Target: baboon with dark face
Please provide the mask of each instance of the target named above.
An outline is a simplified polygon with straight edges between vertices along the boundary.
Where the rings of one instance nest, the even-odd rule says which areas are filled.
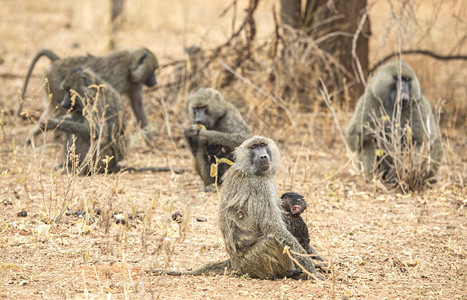
[[[301,254],[306,254],[305,250],[287,229],[282,219],[281,201],[278,195],[277,187],[273,180],[278,170],[280,163],[280,156],[278,148],[273,140],[258,135],[245,141],[234,151],[235,161],[234,165],[226,172],[221,190],[221,197],[219,221],[227,252],[229,253],[232,269],[242,274],[248,274],[252,277],[264,279],[284,278],[291,271],[299,268],[288,255],[284,253],[284,247],[288,246],[294,252]],[[291,254],[310,274],[320,277],[316,272],[312,258],[296,254]]]
[[[305,222],[301,216],[301,214],[307,207],[306,203],[303,196],[299,194],[291,192],[287,192],[289,193],[285,193],[281,196],[282,204],[282,208],[284,212],[284,219],[286,226],[287,230],[297,239],[301,246],[305,249],[308,254],[312,253],[310,245],[310,241],[308,229]]]
[[[215,182],[215,178],[210,176],[211,164],[215,162],[214,156],[228,158],[232,158],[232,151],[244,141],[251,136],[251,130],[242,117],[240,112],[230,103],[224,100],[219,91],[211,88],[202,88],[189,97],[188,111],[192,125],[189,126],[184,132],[184,137],[193,157],[195,169],[202,179],[207,189]],[[229,165],[220,165],[218,172],[218,179],[221,179],[223,174]]]
[[[123,105],[119,93],[90,70],[78,68],[71,71],[65,78],[61,85],[64,92],[64,98],[60,106],[71,112],[64,118],[52,118],[48,120],[42,120],[39,125],[42,130],[50,130],[57,129],[66,133],[65,146],[65,153],[74,146],[74,152],[67,156],[67,166],[77,170],[80,174],[85,175],[93,171],[104,172],[107,167],[107,172],[117,172],[121,168],[116,164],[123,159],[127,145],[125,134],[126,125],[123,110]]]
[[[47,57],[53,62],[46,70],[45,78],[49,81],[46,90],[47,95],[51,94],[50,99],[46,102],[47,108],[43,113],[40,122],[45,122],[45,119],[49,117],[57,118],[66,114],[66,110],[60,105],[66,92],[61,89],[61,84],[70,71],[76,68],[88,68],[96,74],[103,80],[109,83],[116,91],[122,95],[127,95],[130,101],[132,109],[140,126],[145,127],[148,123],[145,113],[142,100],[143,95],[142,90],[143,84],[149,87],[151,87],[157,84],[155,71],[158,67],[158,63],[154,54],[146,48],[139,48],[134,50],[128,50],[115,52],[107,56],[99,57],[89,55],[80,57],[60,58],[50,50],[42,50],[37,53],[31,64],[26,77],[19,106],[17,113],[20,114],[22,110],[22,104],[30,77],[36,62],[43,56]],[[41,132],[37,125],[32,131],[26,142],[30,143],[30,139]]]
[[[209,264],[191,272],[168,271],[162,270],[147,270],[155,274],[181,275],[226,274],[233,272],[240,275],[248,275],[254,278],[267,279],[283,278],[301,268],[284,252],[284,247],[289,247],[293,258],[314,277],[322,279],[322,275],[317,273],[312,259],[306,255],[306,251],[298,242],[287,229],[282,217],[281,203],[276,186],[273,180],[278,170],[280,162],[280,156],[278,148],[273,140],[259,136],[255,136],[246,140],[234,150],[235,164],[224,174],[224,182],[221,188],[221,199],[219,217],[219,221],[229,259],[221,262]],[[304,273],[302,277],[307,278]]]
[[[286,225],[287,230],[297,239],[300,244],[305,250],[307,254],[313,254],[312,259],[323,260],[314,249],[310,244],[310,240],[309,233],[307,226],[305,222],[301,216],[301,213],[308,207],[303,196],[297,193],[291,192],[287,192],[281,196],[284,221]]]
[[[404,164],[399,157],[393,157],[393,153],[400,153],[408,149],[416,156],[424,149],[428,149],[424,164],[429,167],[425,180],[432,179],[439,167],[442,157],[442,144],[440,130],[429,102],[422,93],[419,81],[413,69],[407,64],[399,60],[383,65],[370,81],[365,92],[359,100],[346,132],[346,138],[351,150],[356,151],[360,160],[363,164],[367,178],[381,172],[384,180],[394,180],[397,170],[393,166]],[[401,144],[398,148],[393,146]]]

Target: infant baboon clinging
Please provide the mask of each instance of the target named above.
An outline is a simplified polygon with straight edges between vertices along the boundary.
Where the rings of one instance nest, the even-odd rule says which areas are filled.
[[[122,95],[127,95],[130,101],[132,109],[140,126],[143,127],[147,126],[148,122],[144,111],[142,99],[142,84],[151,87],[157,83],[155,75],[155,71],[158,67],[158,63],[154,54],[146,48],[140,48],[133,50],[128,50],[115,52],[107,56],[99,57],[89,55],[80,57],[60,58],[49,50],[42,50],[37,53],[30,66],[26,77],[19,106],[17,112],[18,116],[22,110],[22,105],[30,76],[37,61],[43,56],[47,57],[53,62],[46,70],[45,78],[49,81],[46,90],[47,95],[51,94],[50,100],[46,102],[47,108],[42,114],[40,122],[44,122],[47,117],[59,117],[64,115],[67,111],[60,104],[66,92],[61,89],[61,84],[70,71],[76,68],[88,68],[96,74],[103,80],[109,83],[116,91]],[[40,130],[37,125],[30,134],[27,143],[29,143],[31,138],[40,133]]]
[[[234,150],[235,164],[224,174],[224,182],[221,188],[221,199],[219,217],[219,221],[229,259],[225,261],[209,264],[191,272],[186,272],[155,270],[149,271],[155,274],[182,275],[222,274],[234,272],[240,275],[248,275],[255,278],[266,279],[283,278],[300,267],[283,251],[286,246],[290,248],[292,257],[313,276],[322,279],[322,275],[317,273],[312,260],[303,248],[287,229],[282,217],[281,204],[276,185],[273,180],[279,167],[280,161],[279,151],[273,140],[259,136],[255,136],[246,140]]]
[[[313,254],[312,258],[314,259],[323,260],[314,249],[310,244],[309,232],[307,226],[305,222],[301,216],[301,213],[308,207],[303,196],[299,194],[292,192],[287,192],[281,196],[284,221],[286,225],[287,230],[295,237],[308,254]]]
[[[286,226],[287,230],[297,239],[300,244],[306,251],[309,255],[311,252],[310,241],[308,229],[305,222],[301,216],[301,214],[307,207],[306,203],[303,196],[299,194],[291,192],[287,192],[289,193],[284,193],[281,197],[282,202],[282,206],[284,213],[284,219]]]
[[[42,130],[50,130],[57,129],[66,133],[65,146],[65,152],[74,147],[67,157],[67,166],[76,170],[81,174],[86,175],[93,171],[102,172],[107,168],[107,172],[115,172],[120,170],[118,162],[122,160],[126,150],[127,143],[124,133],[126,125],[123,110],[123,105],[119,93],[89,69],[78,68],[71,71],[65,78],[61,85],[65,94],[61,106],[72,113],[63,118],[52,118],[48,120],[42,120],[39,125]]]
[[[358,152],[359,158],[363,165],[367,177],[381,172],[384,180],[395,180],[399,171],[395,166],[405,164],[399,154],[407,150],[411,153],[408,159],[412,160],[423,151],[427,157],[423,157],[424,161],[421,165],[429,169],[423,176],[424,180],[432,179],[439,167],[442,156],[442,144],[440,130],[430,104],[422,93],[419,81],[413,69],[407,64],[401,61],[394,61],[381,67],[369,83],[364,94],[360,98],[346,132],[346,137],[351,150]]]
[[[224,100],[219,91],[211,88],[202,88],[189,97],[188,111],[192,125],[189,126],[184,132],[184,137],[193,157],[195,169],[202,179],[207,189],[215,182],[215,178],[210,176],[211,164],[215,162],[214,156],[222,157],[230,159],[233,149],[240,145],[245,140],[251,136],[251,130],[242,117],[240,112],[230,103]],[[223,173],[229,167],[220,165],[218,172],[218,179],[222,178]]]

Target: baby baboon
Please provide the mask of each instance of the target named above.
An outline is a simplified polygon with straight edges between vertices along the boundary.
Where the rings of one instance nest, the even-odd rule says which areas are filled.
[[[297,239],[301,246],[305,249],[308,254],[312,253],[310,245],[310,241],[308,229],[305,222],[301,216],[301,214],[307,207],[306,203],[303,196],[299,194],[291,192],[287,192],[281,196],[282,204],[282,208],[284,212],[284,219],[286,226],[287,230]]]
[[[42,50],[37,53],[30,66],[26,77],[19,106],[17,112],[18,116],[22,110],[22,104],[30,77],[36,63],[42,56],[46,56],[53,62],[46,70],[45,77],[48,81],[47,95],[51,94],[50,101],[46,102],[47,108],[43,113],[41,117],[41,123],[52,114],[52,117],[57,117],[65,115],[66,111],[60,104],[66,92],[61,89],[61,84],[70,71],[78,67],[90,69],[102,79],[110,84],[116,91],[122,95],[127,95],[131,103],[132,109],[141,127],[147,126],[148,122],[144,111],[142,99],[142,84],[151,87],[157,83],[155,75],[155,71],[158,67],[158,63],[154,54],[146,48],[139,48],[134,50],[128,50],[115,52],[107,56],[99,57],[89,55],[80,57],[74,57],[59,59],[59,57],[49,50]],[[37,125],[31,133],[27,141],[28,144],[31,138],[41,133]]]
[[[419,80],[411,67],[407,64],[399,60],[383,65],[370,81],[365,92],[359,100],[346,132],[346,137],[351,150],[358,152],[359,159],[363,164],[367,178],[381,171],[384,180],[394,180],[395,173],[394,166],[396,157],[391,156],[406,149],[413,149],[415,154],[419,154],[423,145],[428,149],[429,157],[425,161],[429,169],[425,180],[434,177],[440,164],[442,156],[442,144],[440,130],[430,104],[421,91]],[[389,149],[388,146],[399,144],[403,147]],[[382,139],[387,143],[381,143]]]
[[[287,192],[281,196],[284,221],[286,225],[287,230],[295,237],[308,254],[313,254],[312,258],[314,259],[323,260],[313,248],[310,244],[309,232],[307,226],[305,222],[301,216],[301,213],[308,207],[303,196],[297,193],[291,192]]]
[[[277,147],[273,140],[259,136],[255,136],[246,140],[234,150],[235,164],[225,173],[224,182],[221,188],[221,198],[219,220],[226,248],[230,258],[225,261],[207,265],[191,272],[151,270],[154,274],[183,275],[221,274],[234,272],[240,275],[248,275],[255,278],[266,279],[282,278],[300,268],[294,262],[284,251],[285,246],[290,248],[292,257],[303,267],[316,278],[323,279],[322,275],[316,272],[312,259],[306,255],[306,251],[298,242],[287,229],[282,219],[281,205],[276,185],[273,180],[280,163],[280,155]]]
[[[90,70],[78,68],[71,71],[61,84],[65,94],[61,106],[72,113],[63,118],[52,118],[48,120],[42,120],[39,125],[42,130],[48,130],[57,129],[66,133],[65,152],[74,146],[74,152],[67,156],[67,166],[77,170],[81,174],[86,175],[92,171],[103,172],[107,166],[107,172],[116,172],[120,170],[118,162],[122,160],[126,150],[127,143],[124,133],[126,125],[123,110],[123,105],[119,93]]]
[[[226,158],[231,158],[232,150],[238,146],[245,140],[251,136],[251,130],[242,117],[240,112],[230,103],[224,100],[219,91],[211,88],[202,88],[189,97],[188,111],[192,124],[184,132],[184,137],[189,148],[193,156],[195,169],[202,179],[207,189],[215,182],[215,178],[210,176],[210,171],[211,165],[215,160],[214,156],[220,156]],[[221,167],[218,171],[218,178],[220,179],[228,166]]]

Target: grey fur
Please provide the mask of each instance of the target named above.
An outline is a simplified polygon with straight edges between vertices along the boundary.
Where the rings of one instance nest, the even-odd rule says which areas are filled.
[[[211,88],[202,88],[189,97],[188,111],[192,125],[185,129],[184,136],[186,142],[192,154],[195,169],[202,179],[206,187],[215,182],[215,178],[210,176],[210,165],[207,158],[209,154],[207,150],[207,145],[221,145],[233,149],[238,146],[245,140],[251,136],[252,130],[244,120],[239,111],[234,105],[224,100],[219,91]],[[209,115],[214,125],[203,130],[200,129],[199,125],[194,124],[194,108],[201,107],[206,106]]]
[[[282,217],[281,201],[279,197],[276,185],[273,181],[280,164],[280,154],[275,142],[271,139],[259,136],[254,136],[243,142],[234,152],[236,161],[224,176],[224,181],[221,191],[221,199],[219,221],[227,252],[229,253],[232,269],[241,274],[248,274],[252,277],[264,279],[284,278],[289,272],[298,268],[288,255],[284,254],[284,247],[288,246],[294,252],[306,254],[305,250],[287,229]],[[250,157],[250,147],[265,143],[269,149],[271,159],[269,171],[256,176]],[[316,271],[311,257],[292,254],[294,258],[309,272],[318,278],[322,278]]]
[[[73,167],[84,175],[94,171],[105,172],[105,163],[101,160],[107,157],[112,157],[108,165],[108,172],[116,172],[120,170],[118,162],[122,160],[126,152],[127,142],[125,135],[126,122],[124,117],[122,100],[118,92],[105,82],[89,69],[79,69],[71,72],[64,80],[61,86],[66,92],[62,106],[71,101],[80,102],[83,106],[83,110],[73,110],[64,118],[53,118],[40,122],[39,126],[43,130],[50,130],[57,129],[66,133],[65,150],[73,144],[73,136],[75,136],[75,154],[77,158],[77,165],[72,156],[67,156],[69,167]]]
[[[407,124],[413,133],[411,138],[417,151],[423,143],[430,143],[430,156],[431,172],[428,177],[433,177],[436,173],[441,162],[443,150],[440,130],[428,100],[422,93],[419,81],[413,69],[406,63],[399,60],[388,63],[381,67],[369,83],[365,92],[359,100],[346,131],[346,138],[351,150],[357,152],[359,159],[363,164],[366,177],[370,178],[380,168],[388,168],[383,164],[377,165],[376,151],[377,147],[377,139],[375,135],[376,125],[375,120],[380,120],[385,115],[390,117],[389,123],[404,128]],[[397,87],[394,82],[395,77],[410,79],[410,97],[409,104],[404,106],[393,99],[392,93]]]
[[[308,272],[320,280],[324,277],[316,272],[312,259],[306,255],[305,250],[291,234],[282,219],[281,201],[279,198],[277,188],[273,180],[280,165],[280,154],[275,142],[271,139],[259,136],[255,136],[248,139],[235,149],[234,154],[237,162],[225,173],[224,180],[221,190],[221,199],[219,217],[219,221],[229,259],[220,262],[207,264],[191,272],[162,270],[158,269],[145,271],[157,275],[164,274],[177,276],[186,275],[228,274],[247,275],[255,278],[266,279],[283,278],[290,273],[295,271],[299,268],[288,255],[284,253],[284,247],[288,246],[293,251],[306,256],[291,254]],[[270,155],[270,169],[259,174],[255,175],[256,170],[252,165],[258,163],[251,160],[251,146],[262,144],[267,145]],[[301,278],[308,278],[306,275]]]
[[[107,56],[100,57],[89,55],[88,56],[64,58],[60,59],[54,53],[49,50],[40,50],[33,60],[28,71],[22,93],[22,98],[17,113],[21,113],[22,109],[22,103],[32,71],[37,61],[40,57],[45,55],[52,60],[52,64],[48,66],[45,73],[45,77],[48,81],[48,88],[45,89],[47,95],[51,94],[50,101],[47,100],[47,107],[40,118],[43,123],[47,117],[59,117],[66,114],[66,110],[60,107],[60,103],[64,96],[64,91],[59,87],[70,71],[78,67],[87,68],[99,75],[101,79],[109,83],[116,91],[122,95],[127,95],[136,118],[142,127],[147,126],[148,122],[144,110],[142,99],[142,88],[143,84],[151,86],[157,83],[154,72],[158,67],[158,63],[154,54],[146,48],[139,48],[132,50],[127,50],[115,52]],[[29,139],[41,133],[37,125],[31,132],[26,143],[31,143]]]

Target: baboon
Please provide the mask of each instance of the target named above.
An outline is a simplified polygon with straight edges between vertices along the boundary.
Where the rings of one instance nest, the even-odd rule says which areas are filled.
[[[60,104],[65,94],[61,88],[61,84],[70,71],[79,67],[84,68],[88,68],[96,74],[103,80],[109,83],[116,91],[122,95],[127,95],[130,101],[132,109],[139,124],[142,128],[148,125],[142,101],[143,94],[142,89],[143,84],[149,87],[156,85],[157,83],[155,71],[158,67],[158,62],[154,54],[146,48],[139,48],[132,50],[127,50],[115,52],[107,56],[99,57],[90,55],[86,56],[65,58],[61,59],[51,51],[46,49],[39,51],[34,58],[28,70],[25,81],[17,113],[19,115],[22,111],[22,105],[30,77],[36,63],[42,56],[48,57],[52,63],[46,68],[45,77],[48,82],[46,93],[51,96],[47,103],[47,109],[43,112],[40,123],[51,115],[55,118],[65,115],[67,111]],[[30,139],[41,132],[37,125],[30,134],[26,142],[30,143]]]
[[[306,251],[309,255],[311,252],[310,241],[308,229],[305,222],[301,216],[301,214],[307,207],[306,203],[303,196],[299,194],[291,192],[287,192],[289,193],[284,193],[281,197],[284,220],[286,225],[287,230],[297,239],[300,244]]]
[[[155,270],[149,270],[156,274],[166,273],[170,275],[193,275],[235,273],[239,275],[248,275],[253,278],[268,279],[283,278],[300,267],[284,252],[285,247],[289,247],[293,258],[309,273],[316,278],[323,279],[322,275],[317,273],[311,258],[307,256],[305,250],[287,229],[282,219],[281,205],[276,185],[273,180],[278,170],[280,162],[280,156],[278,148],[273,140],[260,136],[255,136],[246,140],[234,150],[235,162],[231,168],[225,173],[221,193],[219,219],[220,227],[224,240],[229,259],[224,261],[206,265],[192,272],[186,272]]]
[[[94,170],[98,172],[117,172],[121,168],[116,164],[123,159],[127,145],[125,134],[126,123],[122,109],[123,105],[119,93],[89,69],[78,68],[73,70],[66,76],[61,85],[65,95],[61,107],[71,112],[64,118],[53,118],[41,121],[39,125],[42,130],[50,130],[57,129],[66,133],[65,152],[69,152],[70,148],[74,145],[74,150],[71,155],[67,155],[66,165],[76,170],[83,175],[88,174]]]
[[[415,154],[421,153],[423,144],[429,152],[429,156],[426,160],[426,164],[429,168],[425,180],[433,178],[439,167],[442,157],[442,144],[440,130],[430,104],[422,93],[419,81],[413,69],[405,62],[399,60],[383,65],[370,81],[364,94],[360,97],[353,115],[349,123],[346,133],[346,138],[351,151],[357,151],[359,159],[363,164],[366,178],[381,172],[384,180],[394,180],[396,171],[394,167],[396,158],[392,155],[408,149]],[[388,146],[401,144],[402,146],[392,151],[388,151]]]
[[[208,191],[216,179],[210,176],[210,171],[211,165],[215,160],[214,156],[228,158],[232,158],[232,151],[244,141],[251,136],[251,129],[243,119],[240,112],[230,103],[223,99],[219,91],[211,88],[202,88],[189,97],[188,111],[190,118],[192,124],[184,130],[184,137],[193,157],[195,169],[202,179]],[[218,171],[218,183],[222,182],[222,173],[230,166],[226,165],[221,165]]]
[[[307,226],[305,222],[301,216],[301,213],[308,207],[303,196],[297,193],[291,192],[287,192],[281,196],[284,221],[286,225],[287,230],[297,239],[300,244],[305,250],[307,254],[313,254],[312,258],[314,259],[323,260],[313,248],[310,244],[309,232]]]
[[[64,165],[78,171],[82,175],[86,175],[93,171],[114,173],[119,171],[140,172],[167,172],[182,173],[186,170],[180,168],[158,167],[142,167],[138,168],[118,165],[126,153],[127,147],[127,140],[125,136],[126,122],[123,111],[123,104],[119,93],[92,71],[88,69],[76,68],[67,75],[61,85],[65,93],[61,106],[71,113],[63,117],[59,117],[43,120],[39,124],[39,128],[44,131],[56,129],[65,133],[65,155],[68,159]],[[71,149],[72,155],[68,155]]]

